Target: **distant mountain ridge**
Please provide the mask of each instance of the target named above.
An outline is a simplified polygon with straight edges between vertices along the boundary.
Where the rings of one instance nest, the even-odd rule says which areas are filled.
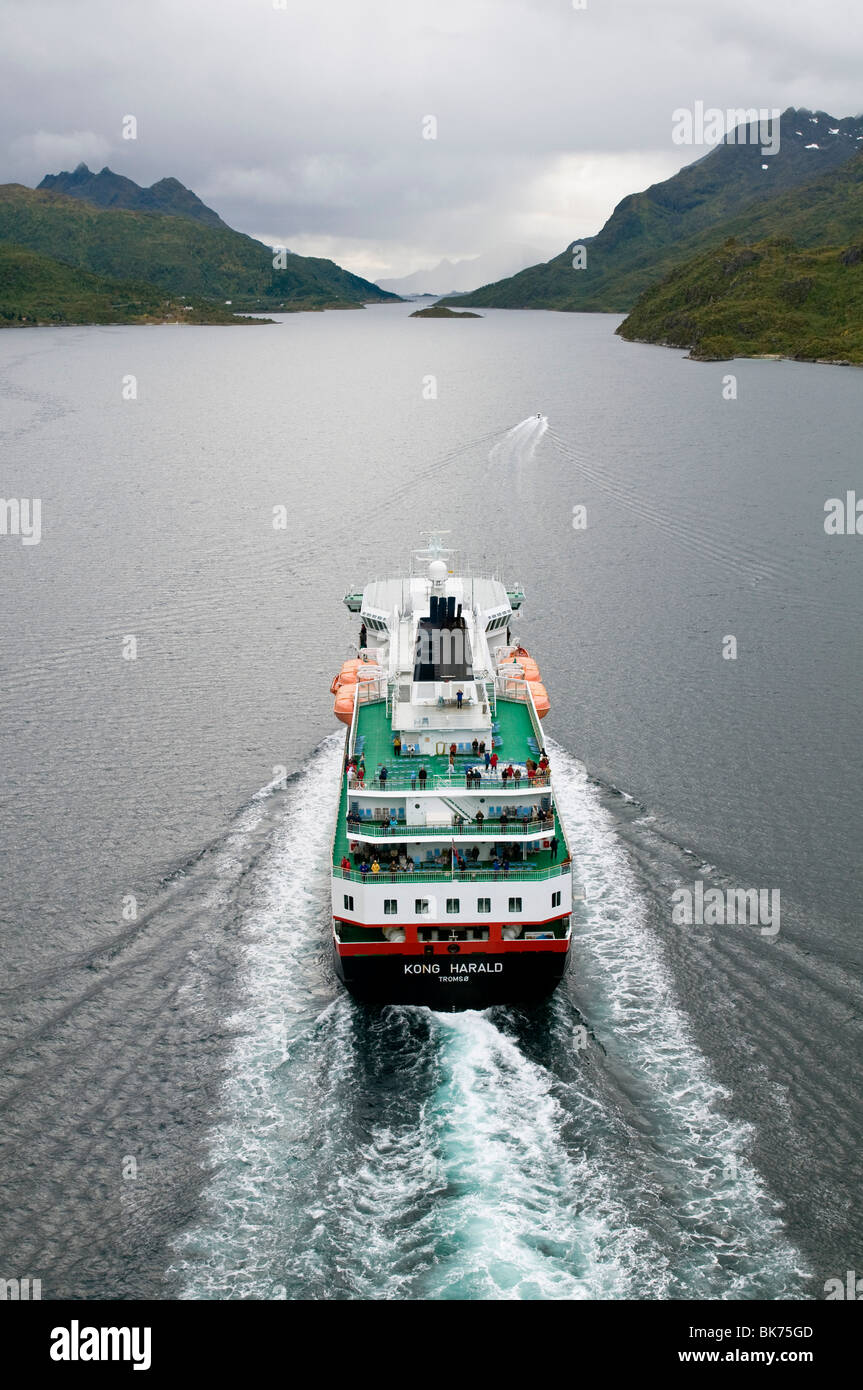
[[[174,177],[166,177],[147,187],[142,187],[129,178],[115,173],[106,166],[96,175],[82,161],[72,172],[64,171],[57,174],[46,174],[37,189],[65,194],[100,207],[159,212],[191,219],[209,226],[227,229],[227,225],[214,210],[208,207],[189,189]]]
[[[629,310],[642,293],[699,249],[720,244],[729,234],[744,236],[746,219],[757,222],[762,211],[769,222],[770,201],[799,188],[799,201],[805,202],[807,189],[854,159],[863,147],[863,117],[834,118],[827,113],[790,108],[780,116],[780,148],[773,156],[761,156],[761,141],[740,143],[730,137],[669,179],[621,200],[597,236],[577,239],[556,258],[447,302],[481,307],[536,308],[576,311],[623,312]],[[572,244],[582,244],[586,250],[586,269],[573,269]],[[762,225],[756,236],[773,234]]]
[[[376,282],[382,289],[401,295],[446,294],[463,293],[506,275],[510,275],[535,262],[542,253],[534,247],[509,244],[474,257],[452,261],[445,258],[429,271],[421,270],[402,277],[380,279]]]
[[[230,300],[234,309],[268,311],[360,307],[367,302],[397,302],[397,297],[327,260],[284,253],[284,264],[274,269],[272,249],[220,222],[215,226],[200,218],[158,211],[96,205],[87,198],[43,188],[37,190],[14,184],[0,185],[0,241],[23,247],[64,264],[113,281],[142,283],[176,295],[219,303]]]

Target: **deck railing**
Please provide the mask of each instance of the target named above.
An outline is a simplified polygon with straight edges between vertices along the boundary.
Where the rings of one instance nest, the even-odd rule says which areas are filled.
[[[571,874],[571,863],[563,862],[543,869],[512,868],[506,873],[502,867],[498,872],[485,866],[475,869],[452,871],[448,869],[431,870],[425,869],[391,871],[383,868],[377,873],[364,874],[357,870],[344,870],[337,866],[332,869],[334,877],[357,882],[366,882],[374,884],[409,884],[417,882],[428,882],[442,885],[451,882],[493,882],[510,881],[539,882]]]
[[[409,760],[417,765],[408,772],[400,770],[394,771],[387,764],[387,776],[383,783],[377,775],[370,778],[367,774],[362,787],[348,783],[348,792],[387,792],[393,790],[407,790],[416,791],[442,789],[467,793],[471,795],[492,794],[514,791],[528,792],[535,788],[550,787],[551,780],[549,772],[537,772],[532,780],[524,773],[518,778],[502,779],[500,765],[496,774],[482,772],[480,782],[468,786],[465,771],[461,770],[442,774],[427,772],[425,780],[419,778],[419,768],[424,765],[422,759],[414,755]],[[408,755],[402,755],[404,760],[408,761]]]
[[[387,821],[360,820],[347,823],[347,835],[353,839],[396,839],[411,840],[416,838],[435,837],[442,838],[483,837],[497,839],[510,836],[551,838],[556,832],[552,824],[542,825],[533,820],[518,820],[512,817],[505,824],[496,819],[490,818],[479,824],[473,821],[440,825],[416,824],[399,821],[395,827]]]

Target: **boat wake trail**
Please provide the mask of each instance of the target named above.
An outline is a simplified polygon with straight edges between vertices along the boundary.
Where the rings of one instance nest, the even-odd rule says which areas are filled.
[[[301,863],[291,825],[330,794],[342,753],[338,738],[329,740],[288,794],[283,825],[256,867],[264,879],[252,896],[245,931],[244,1008],[230,1023],[238,1032],[222,1099],[223,1119],[212,1138],[205,1217],[176,1240],[173,1274],[186,1298],[388,1299],[805,1298],[806,1268],[785,1232],[777,1206],[748,1157],[752,1132],[725,1112],[726,1095],[692,1040],[649,923],[647,905],[600,793],[564,749],[553,747],[557,788],[587,892],[568,981],[541,1010],[438,1014],[415,1007],[363,1008],[338,991],[329,969],[328,826],[304,836]]]
[[[488,456],[489,464],[497,468],[510,466],[521,467],[532,464],[538,446],[549,425],[546,416],[534,415],[522,421],[510,430],[491,449]]]

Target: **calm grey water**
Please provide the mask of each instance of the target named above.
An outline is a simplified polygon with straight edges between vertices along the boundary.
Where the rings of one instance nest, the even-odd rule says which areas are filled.
[[[861,1119],[860,875],[863,696],[859,611],[863,538],[824,535],[824,501],[860,484],[861,373],[771,361],[696,366],[677,353],[620,342],[614,317],[488,312],[480,322],[413,321],[397,306],[289,317],[273,327],[25,330],[0,334],[3,496],[42,498],[42,542],[0,536],[2,703],[2,1276],[42,1277],[43,1296],[368,1298],[819,1297],[825,1280],[860,1264]],[[540,661],[553,704],[547,724],[585,902],[569,981],[542,1011],[441,1016],[403,1008],[367,1013],[340,994],[328,965],[327,855],[339,761],[328,682],[357,634],[340,601],[345,589],[396,566],[437,526],[475,562],[493,562],[529,591],[519,634]],[[699,879],[716,886],[781,890],[781,932],[772,939],[747,926],[674,927],[670,893]],[[539,410],[551,421],[532,462],[487,453],[504,431]],[[722,378],[737,375],[738,400],[723,400]],[[737,637],[737,661],[722,660],[725,636]],[[587,506],[586,531],[571,526],[577,504]],[[276,506],[288,507],[288,529],[273,529]]]

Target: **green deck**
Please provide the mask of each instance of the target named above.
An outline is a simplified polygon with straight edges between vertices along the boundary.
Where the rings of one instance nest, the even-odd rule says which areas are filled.
[[[396,785],[400,775],[424,767],[429,775],[444,777],[450,782],[448,755],[396,757],[393,751],[393,733],[384,700],[361,706],[358,712],[356,735],[364,737],[363,757],[365,761],[367,790],[381,790],[370,784],[383,763],[393,779],[392,792],[394,800],[404,797],[407,789]],[[528,745],[528,738],[536,737],[528,708],[523,702],[498,698],[495,720],[499,725],[500,745],[496,749],[501,767],[510,762],[523,764],[527,758],[536,757]],[[343,776],[334,846],[333,865],[338,866],[343,856],[350,853],[346,826],[347,798],[346,780]],[[567,854],[566,838],[555,809],[555,833],[560,843],[557,861],[553,861],[550,849],[529,855],[529,863],[537,872],[558,866]],[[456,757],[457,771],[452,775],[451,784],[454,793],[466,793],[464,769],[474,764],[481,765],[483,759],[461,754]],[[482,789],[468,793],[483,796],[493,801],[501,782],[483,780]],[[374,842],[373,847],[380,855],[389,855],[388,839],[382,838]],[[426,848],[442,847],[439,842],[417,836],[424,858]],[[492,840],[479,845],[484,858]],[[522,777],[520,789],[527,796],[528,782]],[[357,831],[350,839],[362,839],[362,833]],[[436,788],[441,795],[446,795],[445,787]]]

